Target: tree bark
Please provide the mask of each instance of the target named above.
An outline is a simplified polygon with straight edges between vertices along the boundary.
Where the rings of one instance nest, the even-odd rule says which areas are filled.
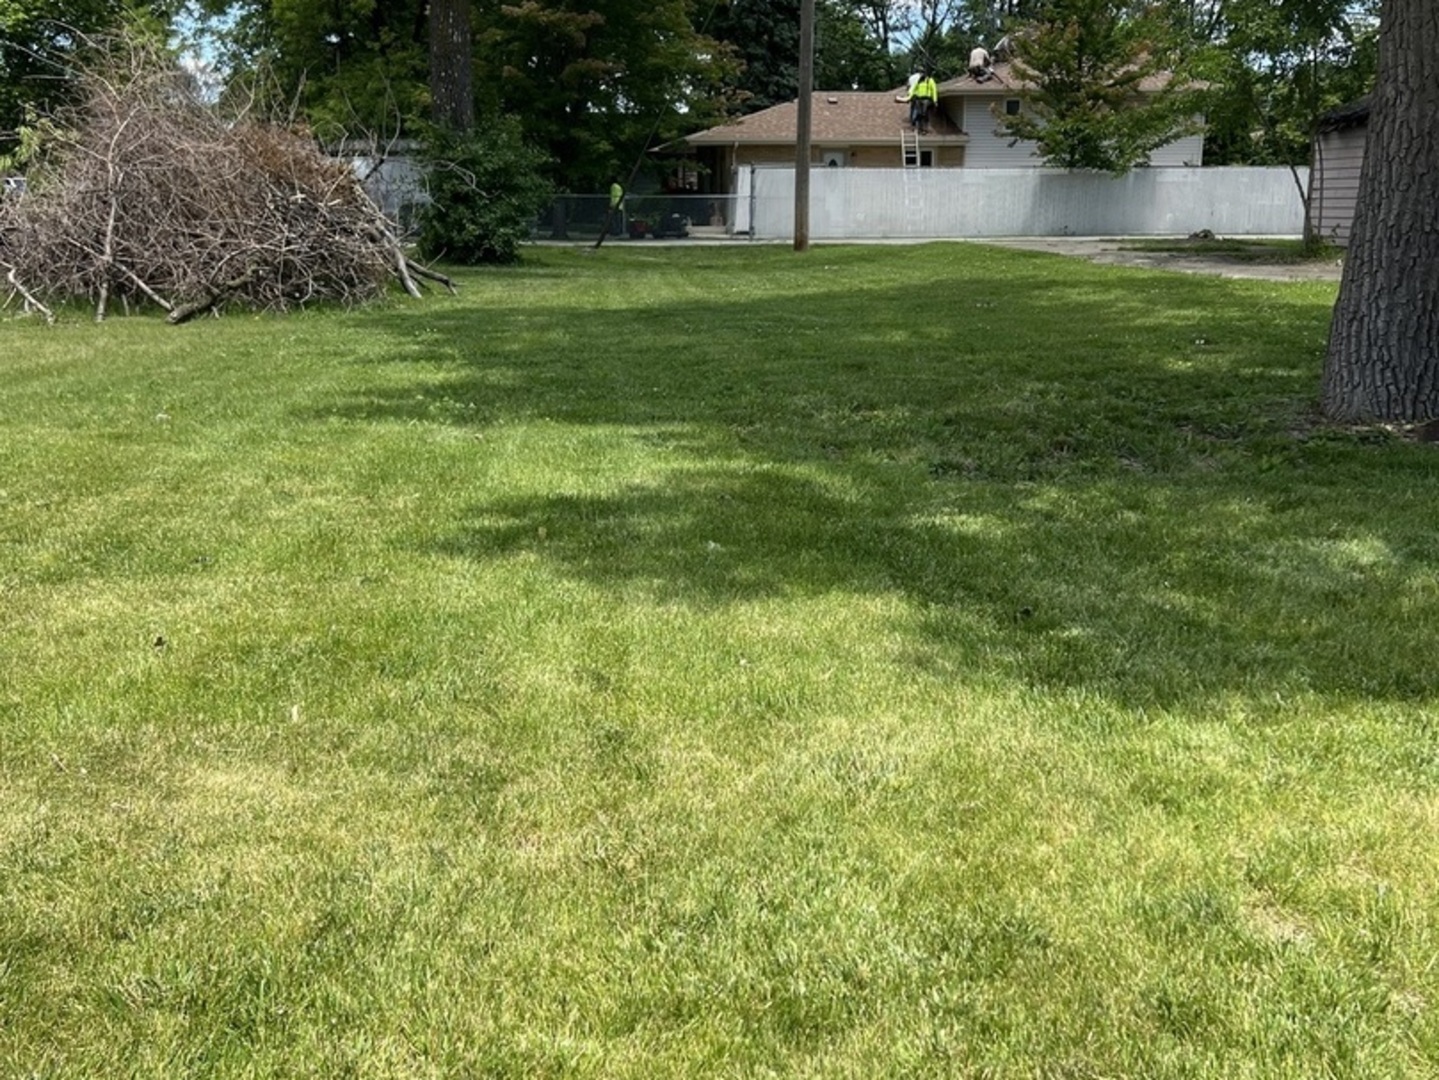
[[[434,120],[438,124],[455,132],[470,132],[474,126],[472,55],[472,31],[470,17],[470,0],[430,0],[429,21],[430,87]]]
[[[1439,83],[1431,67],[1439,53],[1439,6],[1432,0],[1385,0],[1382,13],[1378,82],[1373,98],[1356,212],[1333,321],[1323,380],[1323,406],[1328,416],[1342,422],[1398,421],[1413,422],[1439,417],[1439,126]]]

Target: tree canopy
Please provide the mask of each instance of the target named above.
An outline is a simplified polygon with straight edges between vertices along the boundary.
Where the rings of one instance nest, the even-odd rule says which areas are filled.
[[[1362,96],[1373,87],[1377,52],[1378,0],[1215,0],[1212,10],[1188,28],[1197,70],[1212,88],[1206,95],[1206,161],[1215,164],[1306,164],[1317,119],[1329,109]]]
[[[1151,152],[1193,128],[1198,103],[1194,91],[1186,85],[1184,55],[1169,23],[1155,7],[1132,12],[1126,0],[1050,0],[1022,38],[1015,68],[1034,86],[1024,94],[1025,106],[1019,114],[999,116],[1000,125],[1012,136],[1034,141],[1048,163],[1061,167],[1122,173],[1145,161]]]
[[[731,49],[705,33],[691,0],[518,0],[514,3],[475,4],[454,0],[238,0],[226,60],[250,93],[257,87],[295,95],[308,120],[320,134],[416,132],[437,113],[448,121],[473,116],[519,118],[525,135],[558,170],[555,178],[568,187],[585,187],[633,161],[651,143],[675,137],[694,124],[718,116],[733,98],[737,66]],[[467,101],[441,100],[457,79],[468,82]],[[468,55],[440,45],[463,40],[468,32]],[[212,12],[225,6],[224,0],[209,0]],[[441,15],[448,30],[434,36]]]
[[[730,106],[745,113],[795,99],[798,92],[798,69],[800,0],[731,0],[716,6],[706,29],[711,36],[730,50],[739,68],[729,87],[733,95]],[[854,5],[831,0],[816,0],[815,86],[830,89],[882,90],[893,87],[903,80],[905,72],[899,58],[885,50]]]
[[[0,0],[0,132],[17,128],[27,104],[44,108],[64,98],[66,59],[88,35],[124,19],[142,19],[159,32],[208,20],[234,95],[297,110],[321,139],[420,132],[428,122],[463,128],[481,118],[514,117],[560,186],[580,191],[644,158],[644,150],[722,118],[792,99],[797,91],[798,0],[261,0]],[[1206,160],[1215,163],[1302,163],[1317,115],[1373,84],[1377,0],[817,0],[816,86],[837,89],[889,89],[922,64],[944,77],[961,73],[971,48],[1028,27],[1025,61],[1038,85],[1028,110],[1005,121],[1017,137],[1035,138],[1056,164],[1122,170],[1178,131],[1195,105],[1167,92],[1135,109],[1134,80],[1164,67],[1205,85]]]
[[[72,98],[75,85],[73,60],[89,39],[124,23],[161,32],[174,20],[183,0],[0,0],[0,137],[17,132],[29,111],[46,112]]]

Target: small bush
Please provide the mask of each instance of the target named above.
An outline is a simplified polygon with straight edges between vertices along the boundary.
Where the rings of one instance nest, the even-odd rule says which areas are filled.
[[[466,135],[439,134],[429,139],[425,156],[431,201],[420,213],[418,245],[423,257],[471,265],[512,263],[518,259],[518,245],[529,236],[532,221],[552,198],[552,187],[541,173],[549,159],[524,141],[517,121],[501,117]]]

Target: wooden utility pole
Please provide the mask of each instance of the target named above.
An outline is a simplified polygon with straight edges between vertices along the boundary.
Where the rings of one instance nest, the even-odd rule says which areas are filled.
[[[799,252],[807,251],[809,246],[809,210],[812,103],[812,92],[814,61],[815,0],[801,0],[799,71],[795,182],[794,233],[794,251]]]

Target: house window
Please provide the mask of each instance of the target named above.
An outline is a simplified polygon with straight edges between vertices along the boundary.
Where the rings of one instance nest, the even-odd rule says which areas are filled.
[[[1004,111],[1007,116],[1018,116],[1021,111],[1021,100],[1017,98],[1009,98],[1004,101]]]
[[[921,149],[920,154],[920,159],[919,163],[920,167],[934,167],[934,150]]]

